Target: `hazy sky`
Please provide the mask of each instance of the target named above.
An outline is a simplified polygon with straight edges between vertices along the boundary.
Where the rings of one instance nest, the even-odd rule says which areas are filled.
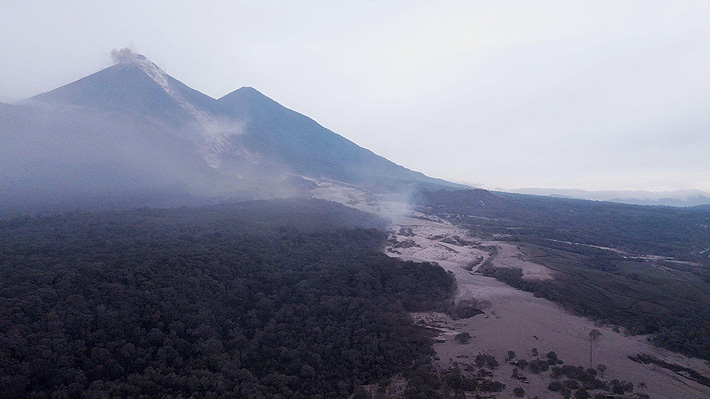
[[[0,102],[13,102],[65,84],[111,65],[110,50],[128,46],[143,54],[183,83],[216,98],[243,86],[253,86],[284,105],[305,114],[334,131],[398,163],[436,177],[491,187],[560,187],[590,189],[710,189],[710,1],[586,1],[533,2],[477,1],[193,1],[1,1],[0,6]]]

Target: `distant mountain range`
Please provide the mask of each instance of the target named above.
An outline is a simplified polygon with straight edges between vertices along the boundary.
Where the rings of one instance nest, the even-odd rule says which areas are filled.
[[[582,199],[600,201],[604,201],[628,204],[658,206],[674,206],[679,207],[710,206],[710,193],[699,190],[681,190],[658,192],[654,191],[632,190],[600,191],[593,191],[569,189],[527,188],[522,189],[506,190],[513,193],[548,196],[552,197]]]
[[[0,104],[0,155],[4,161],[0,167],[0,193],[10,200],[8,207],[25,207],[42,203],[62,204],[97,199],[104,201],[128,201],[132,198],[182,198],[178,203],[188,198],[242,197],[259,198],[298,195],[304,193],[318,181],[332,180],[376,191],[402,190],[417,187],[464,187],[443,180],[431,178],[396,164],[334,133],[306,116],[288,109],[250,87],[241,88],[219,99],[212,98],[191,88],[167,74],[145,57],[125,49],[114,52],[115,65],[69,84],[12,105]]]

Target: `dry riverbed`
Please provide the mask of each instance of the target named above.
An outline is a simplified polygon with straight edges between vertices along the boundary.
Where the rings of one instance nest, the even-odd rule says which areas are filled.
[[[456,301],[473,301],[483,313],[467,319],[452,320],[448,315],[437,313],[423,313],[411,315],[416,323],[440,330],[434,348],[437,354],[439,367],[445,369],[457,363],[463,368],[474,363],[477,354],[492,354],[501,364],[493,373],[493,379],[505,383],[506,389],[496,397],[506,398],[513,397],[513,389],[519,386],[525,389],[525,397],[557,398],[562,396],[546,389],[550,381],[549,373],[533,374],[526,370],[522,372],[527,378],[527,384],[512,378],[514,366],[503,361],[509,351],[514,351],[519,359],[533,360],[536,351],[542,359],[547,352],[552,351],[568,365],[589,367],[589,334],[594,328],[602,333],[592,346],[593,366],[604,364],[607,368],[603,380],[625,380],[633,383],[637,392],[643,392],[655,399],[695,398],[700,399],[710,398],[710,388],[672,371],[656,366],[637,363],[627,357],[639,354],[649,354],[667,362],[687,366],[710,377],[710,366],[702,360],[689,358],[657,348],[648,343],[645,336],[627,336],[608,327],[596,325],[588,319],[572,315],[554,303],[508,286],[500,281],[476,273],[477,269],[489,256],[493,247],[497,248],[497,255],[491,259],[493,266],[520,268],[523,272],[523,278],[543,280],[554,278],[554,272],[541,265],[526,260],[525,256],[514,243],[481,240],[469,236],[466,231],[434,217],[410,212],[404,203],[395,199],[374,198],[352,189],[325,186],[316,196],[346,204],[362,210],[379,214],[391,220],[389,228],[390,241],[385,250],[387,255],[407,260],[435,262],[455,275],[458,286]],[[454,337],[461,333],[468,333],[472,337],[468,343],[462,345]]]
[[[524,371],[529,383],[523,383],[511,377],[514,366],[503,362],[509,350],[514,351],[519,359],[533,360],[535,350],[542,356],[553,350],[566,364],[589,367],[589,334],[594,328],[603,334],[592,345],[593,366],[604,364],[607,368],[604,378],[630,381],[638,388],[642,382],[647,386],[641,390],[654,398],[710,398],[710,388],[663,368],[636,363],[627,357],[641,353],[653,355],[668,362],[687,366],[710,375],[710,367],[703,361],[684,357],[655,347],[648,343],[645,336],[626,336],[607,327],[596,325],[588,319],[572,315],[554,303],[508,286],[499,281],[476,273],[480,257],[488,257],[488,252],[478,248],[496,247],[498,253],[492,260],[494,267],[512,267],[521,269],[525,279],[554,279],[553,272],[541,265],[527,261],[515,244],[506,242],[481,241],[467,235],[465,231],[447,223],[411,218],[404,224],[390,225],[390,233],[399,242],[413,241],[417,246],[401,247],[388,246],[386,254],[408,260],[436,262],[455,275],[458,283],[457,301],[474,299],[484,313],[468,319],[454,320],[445,314],[430,313],[413,315],[416,322],[442,330],[435,347],[442,369],[459,362],[461,366],[472,364],[477,354],[491,354],[502,364],[493,374],[494,379],[507,385],[500,397],[512,397],[514,387],[522,386],[528,397],[560,397],[546,388],[551,378],[546,374],[537,375]],[[453,338],[464,331],[472,337],[468,344],[462,344]],[[471,263],[478,264],[470,271],[466,270]],[[455,244],[456,240],[472,244]]]

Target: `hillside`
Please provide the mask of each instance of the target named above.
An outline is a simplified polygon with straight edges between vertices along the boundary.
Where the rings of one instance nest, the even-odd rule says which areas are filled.
[[[204,202],[233,198],[265,198],[303,196],[319,181],[332,180],[378,192],[390,192],[418,187],[456,187],[452,184],[399,166],[331,131],[306,116],[286,108],[252,88],[239,89],[217,100],[191,88],[166,73],[144,56],[124,50],[115,53],[117,64],[79,80],[11,106],[0,106],[1,143],[6,156],[0,168],[0,188],[10,199],[6,210],[25,211],[34,207],[60,209],[70,205],[84,207],[92,203],[124,203],[128,205],[153,205],[140,198],[160,196],[159,204],[175,204],[187,197]]]
[[[383,187],[398,188],[420,184],[431,186],[457,186],[442,180],[433,179],[395,164],[356,144],[320,125],[311,118],[288,109],[251,87],[243,87],[219,99],[219,103],[227,110],[234,119],[246,122],[246,133],[236,137],[236,141],[248,149],[275,160],[297,174],[313,177],[323,177],[373,188]]]

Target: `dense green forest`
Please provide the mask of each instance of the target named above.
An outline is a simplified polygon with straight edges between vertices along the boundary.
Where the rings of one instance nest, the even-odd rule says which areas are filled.
[[[520,269],[494,268],[489,261],[482,266],[481,271],[510,285],[561,304],[573,312],[625,328],[633,334],[652,334],[651,339],[657,345],[685,354],[710,360],[710,259],[702,251],[710,246],[710,212],[701,208],[686,209],[666,207],[654,207],[515,195],[500,195],[483,190],[424,192],[418,196],[420,210],[434,214],[471,230],[474,235],[516,242],[529,261],[541,264],[554,271],[556,279],[549,281],[524,281]],[[691,260],[694,262],[673,262],[667,259],[633,255],[659,254]],[[629,252],[622,253],[600,247],[618,248]]]
[[[401,261],[385,256],[380,250],[385,238],[377,218],[327,201],[260,201],[208,207],[161,210],[144,209],[96,213],[81,212],[42,217],[23,217],[0,221],[0,398],[341,398],[362,390],[358,386],[379,382],[403,371],[410,377],[409,395],[416,398],[433,377],[420,369],[432,351],[427,333],[413,325],[406,311],[447,310],[455,284],[453,277],[438,266]]]

